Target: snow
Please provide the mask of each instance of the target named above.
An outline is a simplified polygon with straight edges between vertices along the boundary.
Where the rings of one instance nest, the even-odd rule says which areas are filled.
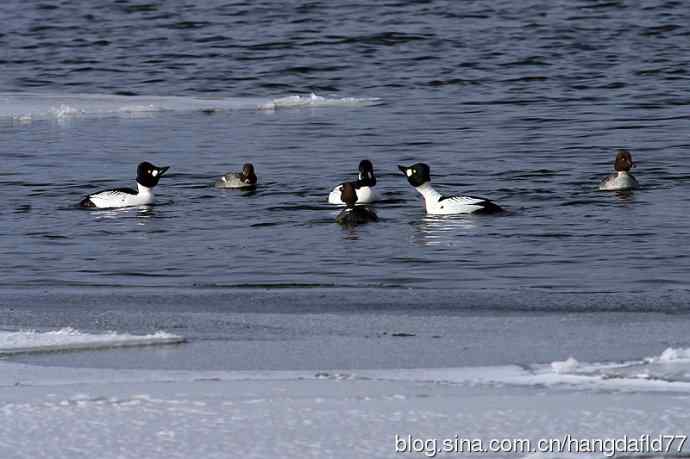
[[[567,373],[575,371],[577,369],[579,362],[575,359],[573,357],[569,357],[566,361],[555,361],[551,363],[552,369],[557,373]]]
[[[119,367],[115,351],[100,350],[103,362],[111,361],[114,368],[83,368],[34,365],[11,360],[13,355],[0,359],[0,458],[183,458],[372,458],[429,457],[424,453],[396,453],[396,436],[441,441],[457,436],[481,439],[528,439],[534,443],[541,439],[561,438],[568,434],[576,438],[613,438],[665,434],[686,434],[690,419],[690,379],[682,352],[639,361],[590,363],[570,358],[545,364],[403,369],[230,371],[126,369]],[[0,332],[0,348],[3,352],[56,350],[95,349],[104,346],[179,342],[184,338],[162,332],[145,336],[122,333],[91,334],[72,329],[49,331]],[[521,454],[495,453],[493,457],[569,458],[569,454]],[[134,347],[126,352],[143,353]],[[439,457],[460,457],[442,453]]]
[[[652,361],[665,362],[671,362],[681,360],[690,360],[690,348],[681,349],[675,348],[667,348],[660,356],[651,358]]]
[[[690,388],[684,383],[665,382],[668,391],[630,381],[560,374],[545,366],[539,372],[516,366],[434,369],[339,371],[204,371],[122,370],[42,367],[0,360],[0,458],[68,457],[73,458],[233,458],[361,458],[426,457],[422,454],[395,454],[394,435],[441,439],[460,435],[481,438],[551,438],[569,434],[580,437],[639,435],[647,433],[683,433],[690,421]]]

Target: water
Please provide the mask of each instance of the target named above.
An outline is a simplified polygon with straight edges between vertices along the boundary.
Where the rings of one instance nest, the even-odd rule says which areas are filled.
[[[4,326],[71,326],[85,312],[144,310],[274,312],[296,311],[447,310],[686,312],[690,285],[690,215],[687,118],[690,12],[684,3],[668,1],[392,2],[91,2],[87,4],[53,1],[29,3],[11,0],[1,3],[0,99],[0,219],[0,291],[6,309]],[[433,183],[444,192],[487,196],[509,210],[502,216],[426,217],[419,197],[396,168],[419,160],[431,165]],[[358,162],[366,157],[374,163],[383,200],[376,205],[379,223],[344,230],[334,223],[337,210],[325,202],[332,186],[354,178]],[[137,163],[143,160],[172,167],[157,189],[157,206],[139,209],[84,211],[75,206],[86,194],[106,188],[133,185]],[[598,181],[611,172],[616,147],[631,149],[643,189],[628,194],[596,192]],[[212,188],[215,178],[253,161],[261,184],[253,194]],[[170,322],[131,316],[84,322],[82,328],[150,329]]]
[[[238,110],[208,115],[198,112],[157,113],[145,118],[92,118],[76,116],[2,127],[7,139],[6,168],[2,179],[4,226],[1,251],[7,255],[0,270],[3,286],[63,286],[67,285],[181,287],[208,286],[362,286],[485,289],[539,288],[594,291],[642,291],[664,287],[688,288],[688,257],[687,176],[683,175],[679,152],[651,134],[634,142],[642,190],[629,196],[595,191],[598,177],[610,169],[610,148],[599,148],[600,134],[581,138],[588,128],[584,122],[569,141],[573,127],[561,129],[560,147],[548,132],[532,141],[495,147],[494,127],[476,120],[465,121],[461,108],[418,107],[413,114],[409,101],[395,101],[376,106],[279,110],[269,113],[252,110]],[[457,190],[490,197],[510,210],[506,216],[426,217],[419,196],[396,171],[396,164],[422,160],[431,164],[434,183],[444,190]],[[384,199],[376,207],[383,221],[348,231],[333,223],[337,210],[325,203],[330,186],[351,178],[361,157],[374,161]],[[84,195],[104,188],[133,185],[136,165],[141,159],[172,167],[158,188],[159,206],[141,209],[86,211],[74,207]],[[214,189],[211,184],[223,171],[239,169],[244,161],[254,162],[261,185],[254,194]],[[437,110],[455,110],[421,126],[418,119],[432,117]],[[501,130],[506,143],[513,128]],[[474,125],[458,129],[453,124]]]

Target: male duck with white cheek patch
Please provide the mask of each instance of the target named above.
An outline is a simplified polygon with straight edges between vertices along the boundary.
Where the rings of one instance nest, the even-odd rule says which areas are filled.
[[[423,163],[418,163],[411,166],[398,166],[399,170],[405,174],[409,183],[424,197],[426,210],[428,214],[438,215],[496,213],[501,212],[503,209],[491,201],[484,198],[467,196],[444,196],[433,188],[431,184],[430,171],[429,166]]]
[[[379,199],[375,191],[376,179],[371,161],[367,160],[362,160],[359,165],[359,179],[355,182],[351,182],[355,189],[357,196],[356,204],[364,204],[371,203]],[[328,202],[331,204],[342,205],[346,204],[341,198],[342,188],[344,184],[340,184],[333,189],[329,195]]]
[[[154,203],[154,196],[153,189],[158,183],[169,167],[158,167],[148,162],[141,162],[137,169],[137,190],[129,188],[120,188],[98,192],[90,195],[85,198],[80,202],[80,206],[84,208],[115,208],[148,205]]]

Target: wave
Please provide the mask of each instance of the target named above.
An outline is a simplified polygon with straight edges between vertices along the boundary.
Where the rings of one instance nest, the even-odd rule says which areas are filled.
[[[279,109],[329,107],[351,107],[378,104],[381,100],[377,98],[363,98],[351,97],[335,98],[325,97],[314,94],[272,98],[233,97],[213,98],[162,96],[136,96],[114,95],[78,94],[0,93],[0,118],[7,118],[25,122],[48,119],[68,119],[78,117],[141,117],[163,112],[195,112],[210,113],[235,110],[255,110],[270,111]]]
[[[54,331],[42,332],[31,330],[12,332],[0,332],[0,356],[5,355],[66,351],[91,350],[119,347],[145,346],[167,344],[177,344],[185,342],[184,337],[160,331],[150,335],[135,335],[112,332],[101,334],[94,334],[84,333],[69,327]]]

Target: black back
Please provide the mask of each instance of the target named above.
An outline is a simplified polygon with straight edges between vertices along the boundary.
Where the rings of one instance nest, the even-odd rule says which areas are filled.
[[[496,204],[488,199],[474,196],[467,196],[467,197],[481,201],[474,204],[473,205],[482,207],[481,208],[473,212],[473,214],[484,214],[499,213],[504,211],[501,207]],[[445,200],[451,200],[459,197],[455,196],[444,196],[437,200],[441,202]]]
[[[500,213],[504,212],[504,209],[500,207],[500,206],[489,200],[485,199],[479,204],[482,208],[472,213],[475,214],[489,214]]]

